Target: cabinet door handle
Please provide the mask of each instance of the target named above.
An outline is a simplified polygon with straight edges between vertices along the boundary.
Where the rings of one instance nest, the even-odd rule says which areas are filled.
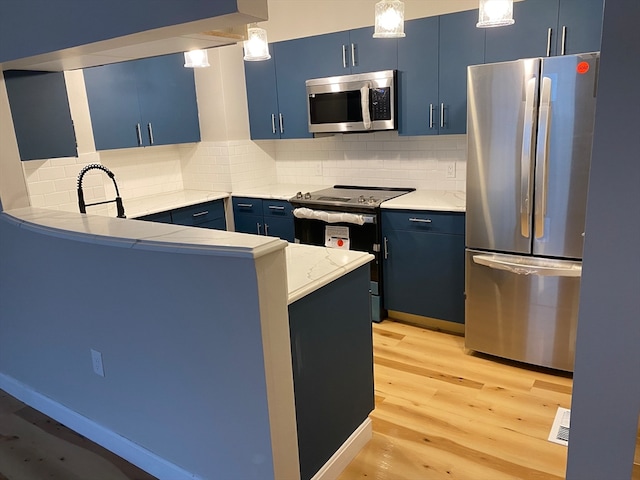
[[[238,203],[237,206],[243,208],[251,208],[253,206],[252,204],[244,203]]]
[[[272,133],[275,134],[276,134],[275,114],[271,114],[271,115]]]
[[[561,49],[561,55],[565,55],[566,49],[566,41],[567,27],[563,25],[562,30]]]
[[[343,44],[342,47],[342,60],[343,68],[347,68],[347,59],[346,57],[347,53],[346,49],[346,45]]]
[[[261,225],[260,223],[256,223],[257,229],[257,234],[260,235],[261,233],[260,228],[261,230]]]
[[[432,220],[430,219],[413,218],[409,218],[410,223],[411,222],[418,223],[432,223]]]
[[[283,210],[286,208],[283,206],[279,206],[269,205],[268,208],[272,210]]]
[[[352,66],[356,67],[356,47],[354,43],[351,43],[351,62]]]
[[[138,144],[140,146],[142,146],[142,137],[140,123],[137,123],[136,125],[136,129]]]
[[[440,128],[444,128],[445,126],[445,107],[444,103],[441,103],[440,106]]]
[[[552,28],[550,27],[548,28],[547,43],[547,48],[546,55],[547,57],[551,56],[551,46],[552,32]]]
[[[433,129],[433,125],[434,125],[433,121],[433,117],[434,107],[432,103],[431,102],[429,109],[429,129]]]
[[[385,260],[388,259],[388,241],[387,237],[384,237],[383,244],[383,251],[384,249],[383,255]]]
[[[154,139],[152,125],[150,121],[147,126],[150,140],[150,144],[153,145],[154,143]]]
[[[282,113],[279,113],[279,126],[281,135],[283,132],[284,134],[284,126],[283,117]]]
[[[192,218],[194,218],[206,215],[210,212],[208,211],[202,211],[204,212],[200,212],[192,214]]]
[[[268,236],[268,224],[265,223],[264,228],[265,226],[265,235]]]

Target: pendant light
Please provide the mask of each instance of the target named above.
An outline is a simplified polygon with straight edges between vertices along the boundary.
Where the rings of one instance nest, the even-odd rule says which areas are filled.
[[[375,4],[375,28],[373,38],[396,38],[405,37],[404,28],[404,5],[402,1],[398,0],[382,0]]]
[[[476,26],[480,28],[495,27],[511,25],[515,23],[513,16],[513,0],[479,0],[479,20]]]
[[[248,26],[247,31],[247,40],[243,41],[244,51],[244,61],[260,61],[267,60],[271,58],[268,45],[266,30],[257,26],[257,24],[253,23]]]
[[[191,68],[196,68],[209,67],[208,59],[208,55],[206,50],[195,50],[191,51],[185,52],[184,53],[185,62],[184,67]]]

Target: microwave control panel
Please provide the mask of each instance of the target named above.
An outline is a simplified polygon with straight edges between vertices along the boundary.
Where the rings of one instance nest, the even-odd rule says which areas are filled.
[[[390,88],[386,87],[384,88],[370,88],[370,100],[371,120],[391,120]]]

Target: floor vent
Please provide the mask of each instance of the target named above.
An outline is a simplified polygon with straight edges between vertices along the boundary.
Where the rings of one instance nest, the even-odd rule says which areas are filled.
[[[551,442],[557,443],[568,447],[570,424],[570,409],[559,407],[558,408],[548,439]]]

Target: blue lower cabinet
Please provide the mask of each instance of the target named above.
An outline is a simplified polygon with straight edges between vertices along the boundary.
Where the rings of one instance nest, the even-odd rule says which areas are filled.
[[[369,287],[369,266],[365,265],[289,305],[289,320],[301,479],[310,480],[356,429],[363,423],[374,408],[372,329],[369,311],[370,306]]]
[[[181,225],[220,230],[226,230],[226,221],[224,207],[224,200],[221,199],[190,206],[149,215],[138,217],[137,220],[149,221]]]
[[[384,273],[384,308],[391,310],[460,323],[464,323],[464,257],[465,253],[464,214],[455,213],[406,211],[382,211],[382,230],[385,248]]]
[[[292,206],[288,201],[280,200],[271,200],[248,197],[233,197],[233,208],[235,227],[236,232],[264,235],[276,237],[286,240],[290,242],[294,242],[294,218],[292,212]]]

